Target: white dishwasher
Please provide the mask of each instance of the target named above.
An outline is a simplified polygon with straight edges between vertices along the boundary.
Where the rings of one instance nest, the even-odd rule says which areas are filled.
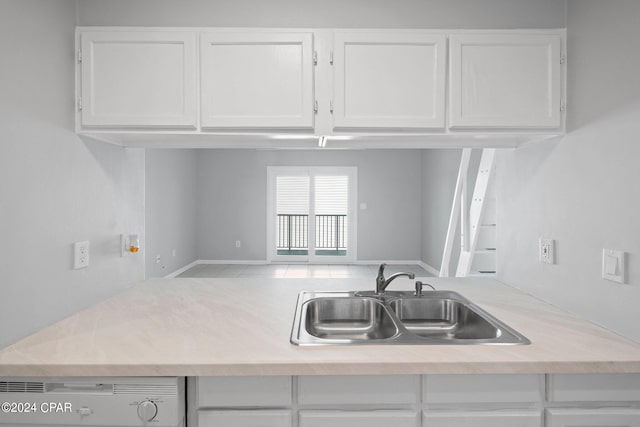
[[[46,377],[0,378],[0,426],[39,427],[53,425],[63,425],[67,427],[83,426],[122,427],[146,426],[163,427],[185,427],[185,386],[183,377]]]

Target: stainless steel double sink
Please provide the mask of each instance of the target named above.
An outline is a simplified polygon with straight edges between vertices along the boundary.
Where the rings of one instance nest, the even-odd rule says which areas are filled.
[[[457,293],[450,291],[429,291],[417,296],[411,292],[388,291],[381,294],[370,292],[303,292],[299,294],[291,337],[291,343],[299,345],[348,344],[375,344],[379,345],[408,344],[414,345],[471,344],[531,344],[528,339]]]

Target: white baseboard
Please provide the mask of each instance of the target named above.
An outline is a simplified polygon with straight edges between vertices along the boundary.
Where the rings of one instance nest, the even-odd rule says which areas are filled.
[[[208,265],[216,264],[251,265],[264,265],[270,263],[266,260],[197,260],[196,263],[199,264],[210,264]]]
[[[166,278],[175,278],[181,274],[197,265],[198,265],[199,261],[197,260],[196,260],[173,272],[163,277]]]
[[[420,263],[420,261],[414,260],[358,260],[353,262],[353,264],[362,265],[378,265],[384,263],[388,265],[415,265]]]
[[[440,275],[440,271],[437,269],[426,263],[422,261],[418,261],[418,265],[419,265],[425,270],[431,274],[436,277],[439,277]]]
[[[197,265],[212,265],[221,264],[244,265],[267,265],[271,263],[266,260],[197,260],[163,277],[165,278],[174,278]],[[385,263],[389,265],[418,265],[428,272],[436,277],[439,277],[439,270],[419,260],[357,260],[350,263],[357,265],[378,265],[382,263]],[[287,264],[291,264],[291,262],[284,262]]]

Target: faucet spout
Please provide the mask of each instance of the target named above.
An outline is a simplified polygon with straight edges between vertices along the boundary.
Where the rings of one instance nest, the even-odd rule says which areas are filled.
[[[385,290],[392,281],[399,277],[407,277],[412,280],[415,278],[414,273],[400,272],[393,274],[386,279],[385,280],[384,273],[384,269],[386,266],[386,264],[381,264],[379,268],[378,275],[376,279],[376,294],[381,294],[385,292]]]

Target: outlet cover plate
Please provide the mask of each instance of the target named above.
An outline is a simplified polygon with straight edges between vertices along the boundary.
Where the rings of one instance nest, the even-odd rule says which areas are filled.
[[[89,253],[90,245],[89,241],[78,242],[74,243],[74,269],[78,269],[85,268],[89,266]]]
[[[612,281],[623,284],[626,283],[626,253],[622,251],[609,249],[603,249],[602,270],[602,275],[603,279]]]
[[[555,264],[555,242],[553,239],[545,238],[539,238],[539,259],[541,263]]]

